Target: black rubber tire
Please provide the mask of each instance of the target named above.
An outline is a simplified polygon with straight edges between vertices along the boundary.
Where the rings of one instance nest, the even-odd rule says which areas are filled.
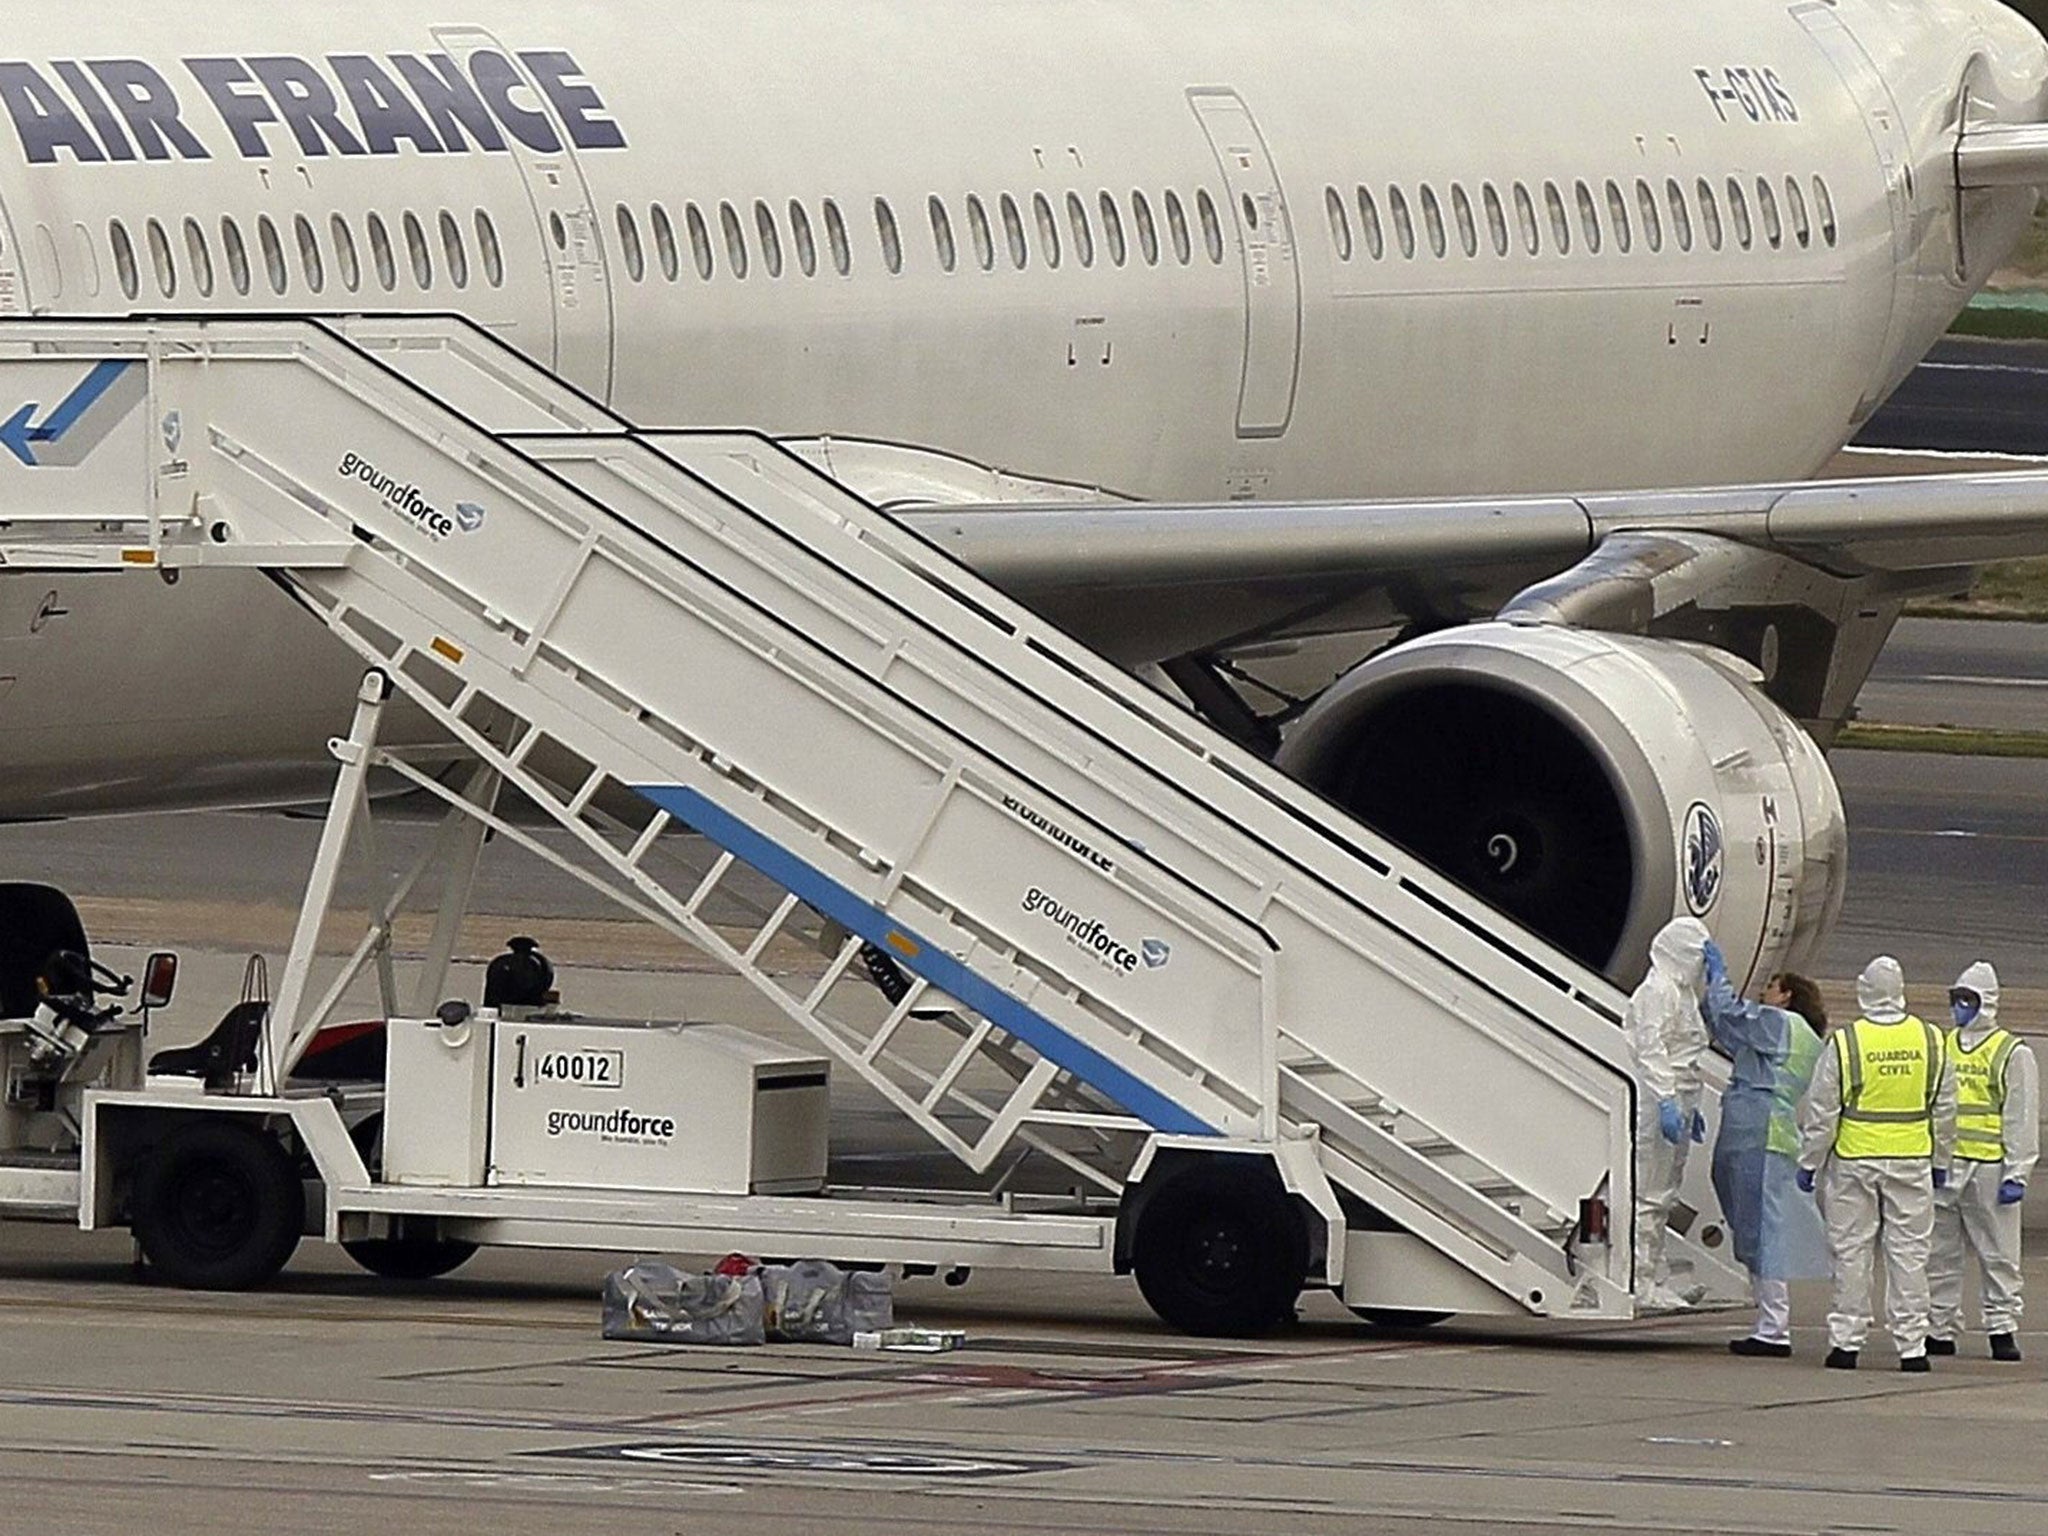
[[[1448,1312],[1386,1307],[1357,1307],[1350,1309],[1361,1319],[1377,1327],[1392,1330],[1420,1330],[1434,1326],[1449,1319],[1453,1314]]]
[[[399,1281],[422,1281],[438,1278],[454,1271],[476,1254],[478,1245],[460,1239],[403,1236],[394,1238],[367,1239],[345,1242],[341,1246],[350,1258],[366,1271],[384,1278]]]
[[[132,1230],[152,1271],[168,1283],[193,1290],[244,1290],[273,1279],[290,1259],[302,1235],[305,1213],[304,1190],[297,1168],[275,1136],[260,1127],[226,1119],[197,1119],[174,1130],[138,1164],[133,1192]]]
[[[1218,1154],[1161,1174],[1165,1182],[1146,1193],[1133,1236],[1132,1261],[1141,1293],[1158,1316],[1172,1327],[1200,1337],[1249,1337],[1267,1333],[1291,1318],[1306,1278],[1308,1239],[1298,1211],[1269,1166],[1241,1157]]]

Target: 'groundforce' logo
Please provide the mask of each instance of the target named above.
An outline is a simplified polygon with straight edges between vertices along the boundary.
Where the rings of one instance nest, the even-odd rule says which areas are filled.
[[[439,541],[459,529],[465,533],[475,532],[484,522],[484,509],[472,503],[460,503],[452,516],[437,507],[413,483],[400,481],[353,452],[344,454],[338,471],[344,479],[361,483],[377,493],[385,505],[408,519],[428,538]]]
[[[1036,886],[1028,889],[1022,900],[1022,908],[1027,913],[1043,917],[1062,930],[1070,943],[1091,954],[1108,968],[1122,974],[1131,974],[1142,962],[1148,970],[1165,966],[1170,956],[1170,946],[1163,940],[1145,939],[1135,949],[1110,933],[1101,919],[1088,917],[1066,906]]]
[[[604,1139],[667,1143],[677,1133],[673,1118],[644,1116],[624,1107],[608,1111],[550,1111],[547,1116],[547,1133],[551,1138],[566,1135],[597,1135]]]
[[[1115,868],[1113,860],[1097,851],[1087,843],[1013,797],[1006,795],[1001,799],[1004,808],[1061,846],[1079,855],[1104,873],[1113,873]]]

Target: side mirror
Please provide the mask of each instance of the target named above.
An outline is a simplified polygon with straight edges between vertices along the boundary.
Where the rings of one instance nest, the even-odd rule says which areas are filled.
[[[170,1004],[175,988],[179,961],[176,953],[166,951],[150,954],[144,968],[140,1004],[144,1010],[160,1009]]]

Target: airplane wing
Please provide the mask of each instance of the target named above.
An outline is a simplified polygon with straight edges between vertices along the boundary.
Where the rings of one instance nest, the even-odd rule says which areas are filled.
[[[1643,564],[1645,537],[1692,552],[1691,596],[1712,601],[1698,557],[1715,549],[1721,588],[1753,587],[1789,562],[1866,598],[1958,589],[1970,568],[1992,560],[2048,553],[2048,469],[1557,497],[1306,503],[985,505],[902,509],[900,519],[974,569],[1093,644],[1130,663],[1389,625],[1426,629],[1493,616],[1522,595],[1568,606],[1551,615],[1618,629],[1650,629],[1655,608],[1588,604],[1593,585],[1613,599],[1615,543],[1626,534],[1641,579],[1670,581],[1676,556]]]

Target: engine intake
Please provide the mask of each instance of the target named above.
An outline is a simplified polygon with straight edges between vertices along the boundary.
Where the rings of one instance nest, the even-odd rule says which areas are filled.
[[[1804,731],[1748,681],[1736,659],[1705,647],[1549,625],[1490,622],[1458,628],[1396,647],[1349,672],[1310,709],[1283,743],[1279,764],[1493,905],[1624,986],[1644,973],[1650,936],[1672,916],[1692,912],[1714,929],[1738,982],[1807,964],[1841,907],[1847,832],[1837,787],[1821,753]]]

